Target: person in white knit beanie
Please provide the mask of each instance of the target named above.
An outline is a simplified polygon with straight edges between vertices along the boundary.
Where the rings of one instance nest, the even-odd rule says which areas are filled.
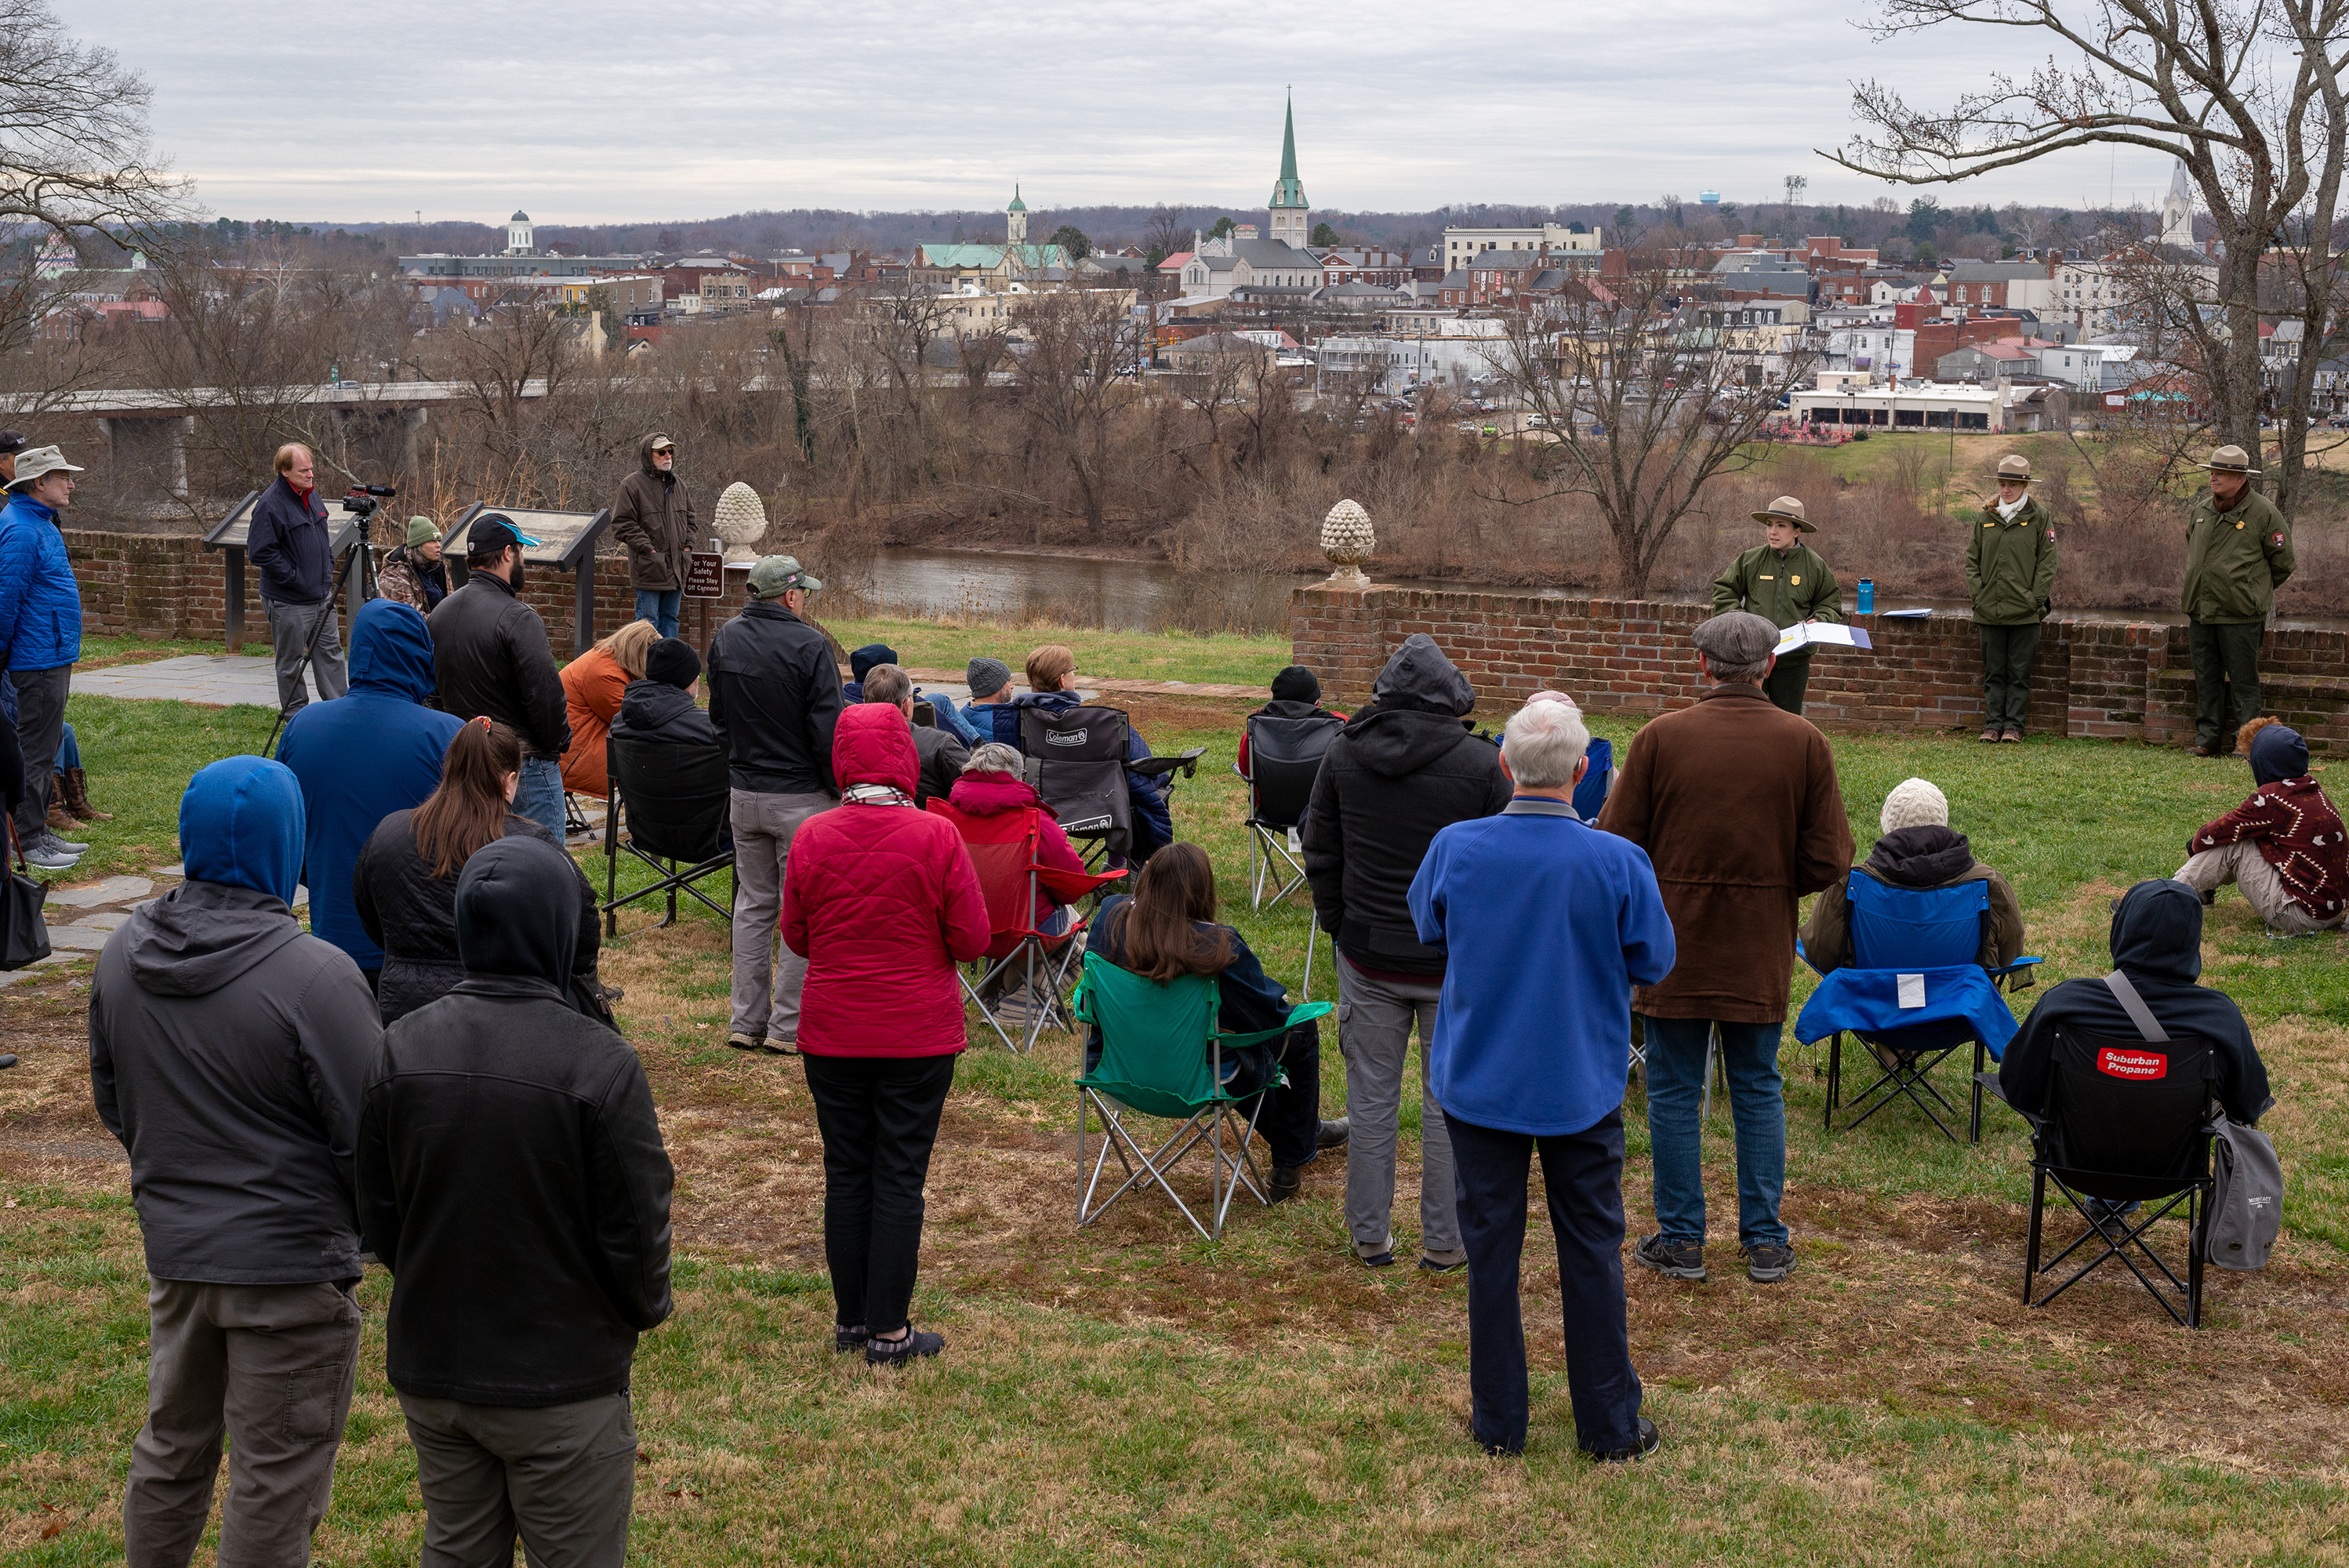
[[[1950,827],[1950,804],[1943,791],[1930,780],[1911,777],[1895,787],[1885,799],[1878,820],[1884,834],[1858,870],[1889,886],[1926,891],[1980,880],[1990,884],[1990,915],[1976,958],[1986,966],[2004,965],[2023,953],[2025,931],[2019,903],[2010,885],[1997,871],[1973,858],[1968,839]],[[1806,961],[1822,974],[1853,964],[1845,883],[1837,883],[1819,894],[1805,930],[1802,948]]]

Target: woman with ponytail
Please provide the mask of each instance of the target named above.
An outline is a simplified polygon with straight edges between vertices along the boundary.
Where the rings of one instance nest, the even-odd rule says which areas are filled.
[[[467,722],[448,748],[440,787],[419,806],[384,817],[358,857],[353,874],[353,895],[361,923],[386,955],[378,999],[385,1025],[445,995],[466,976],[457,946],[455,904],[459,876],[474,851],[506,836],[533,837],[561,851],[564,845],[541,825],[511,811],[522,768],[522,743],[515,731],[485,717]],[[595,975],[601,925],[599,905],[592,886],[583,873],[577,877],[580,903],[578,944],[573,971],[572,1001],[580,1011],[609,1021],[609,1010]]]

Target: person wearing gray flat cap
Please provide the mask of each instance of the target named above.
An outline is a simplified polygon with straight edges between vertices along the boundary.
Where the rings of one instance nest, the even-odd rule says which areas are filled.
[[[2275,593],[2295,569],[2291,527],[2278,508],[2249,483],[2260,473],[2243,447],[2218,447],[2206,467],[2210,476],[2209,490],[2190,509],[2188,525],[2188,559],[2179,607],[2187,614],[2196,697],[2195,756],[2226,756],[2241,727],[2261,712],[2259,658]]]
[[[1816,531],[1798,497],[1779,496],[1766,509],[1751,514],[1765,529],[1764,542],[1742,552],[1713,585],[1713,607],[1716,617],[1732,611],[1748,612],[1769,619],[1780,631],[1807,621],[1842,622],[1839,584],[1823,559],[1799,538]],[[1785,711],[1801,715],[1811,665],[1808,647],[1777,660],[1764,690],[1770,700]]]

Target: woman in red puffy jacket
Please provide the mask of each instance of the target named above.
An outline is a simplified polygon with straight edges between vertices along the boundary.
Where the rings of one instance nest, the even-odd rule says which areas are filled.
[[[907,1314],[917,1265],[926,1169],[967,1026],[955,965],[979,957],[991,940],[983,895],[964,843],[949,822],[914,808],[918,758],[906,717],[895,705],[871,704],[844,709],[833,735],[833,769],[843,803],[806,821],[794,835],[788,853],[781,922],[785,944],[809,961],[797,1037],[825,1150],[825,1248],[836,1301],[836,1349],[862,1349],[872,1365],[901,1364],[941,1350],[941,1336],[911,1329]]]

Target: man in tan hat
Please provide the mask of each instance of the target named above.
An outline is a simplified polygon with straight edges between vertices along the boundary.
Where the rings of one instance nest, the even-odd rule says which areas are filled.
[[[2049,514],[2029,493],[2030,478],[2028,459],[2014,453],[1997,464],[1998,500],[1974,516],[1964,568],[1982,648],[1984,673],[1984,742],[2020,742],[2024,735],[2032,665],[2057,569],[2056,535]]]
[[[1824,560],[1797,537],[1815,532],[1799,498],[1781,495],[1765,510],[1751,514],[1765,527],[1765,542],[1742,552],[1713,585],[1713,614],[1744,611],[1765,617],[1782,631],[1805,621],[1841,622],[1840,588]],[[1806,648],[1778,659],[1763,689],[1772,702],[1787,713],[1802,714],[1810,667],[1810,653]]]
[[[2189,553],[2180,605],[2187,616],[2196,693],[2196,732],[2192,753],[2205,757],[2225,756],[2240,727],[2260,713],[2258,657],[2274,593],[2296,569],[2289,524],[2276,507],[2248,483],[2258,472],[2243,448],[2228,444],[2216,449],[2206,467],[2210,474],[2210,490],[2189,512]]]
[[[0,701],[0,713],[13,713],[23,757],[25,793],[14,817],[20,844],[32,863],[50,872],[67,869],[90,847],[87,841],[63,840],[47,826],[56,758],[62,742],[71,670],[80,653],[81,598],[62,536],[62,512],[70,506],[78,469],[53,444],[18,452],[0,518],[0,665],[14,701]]]

